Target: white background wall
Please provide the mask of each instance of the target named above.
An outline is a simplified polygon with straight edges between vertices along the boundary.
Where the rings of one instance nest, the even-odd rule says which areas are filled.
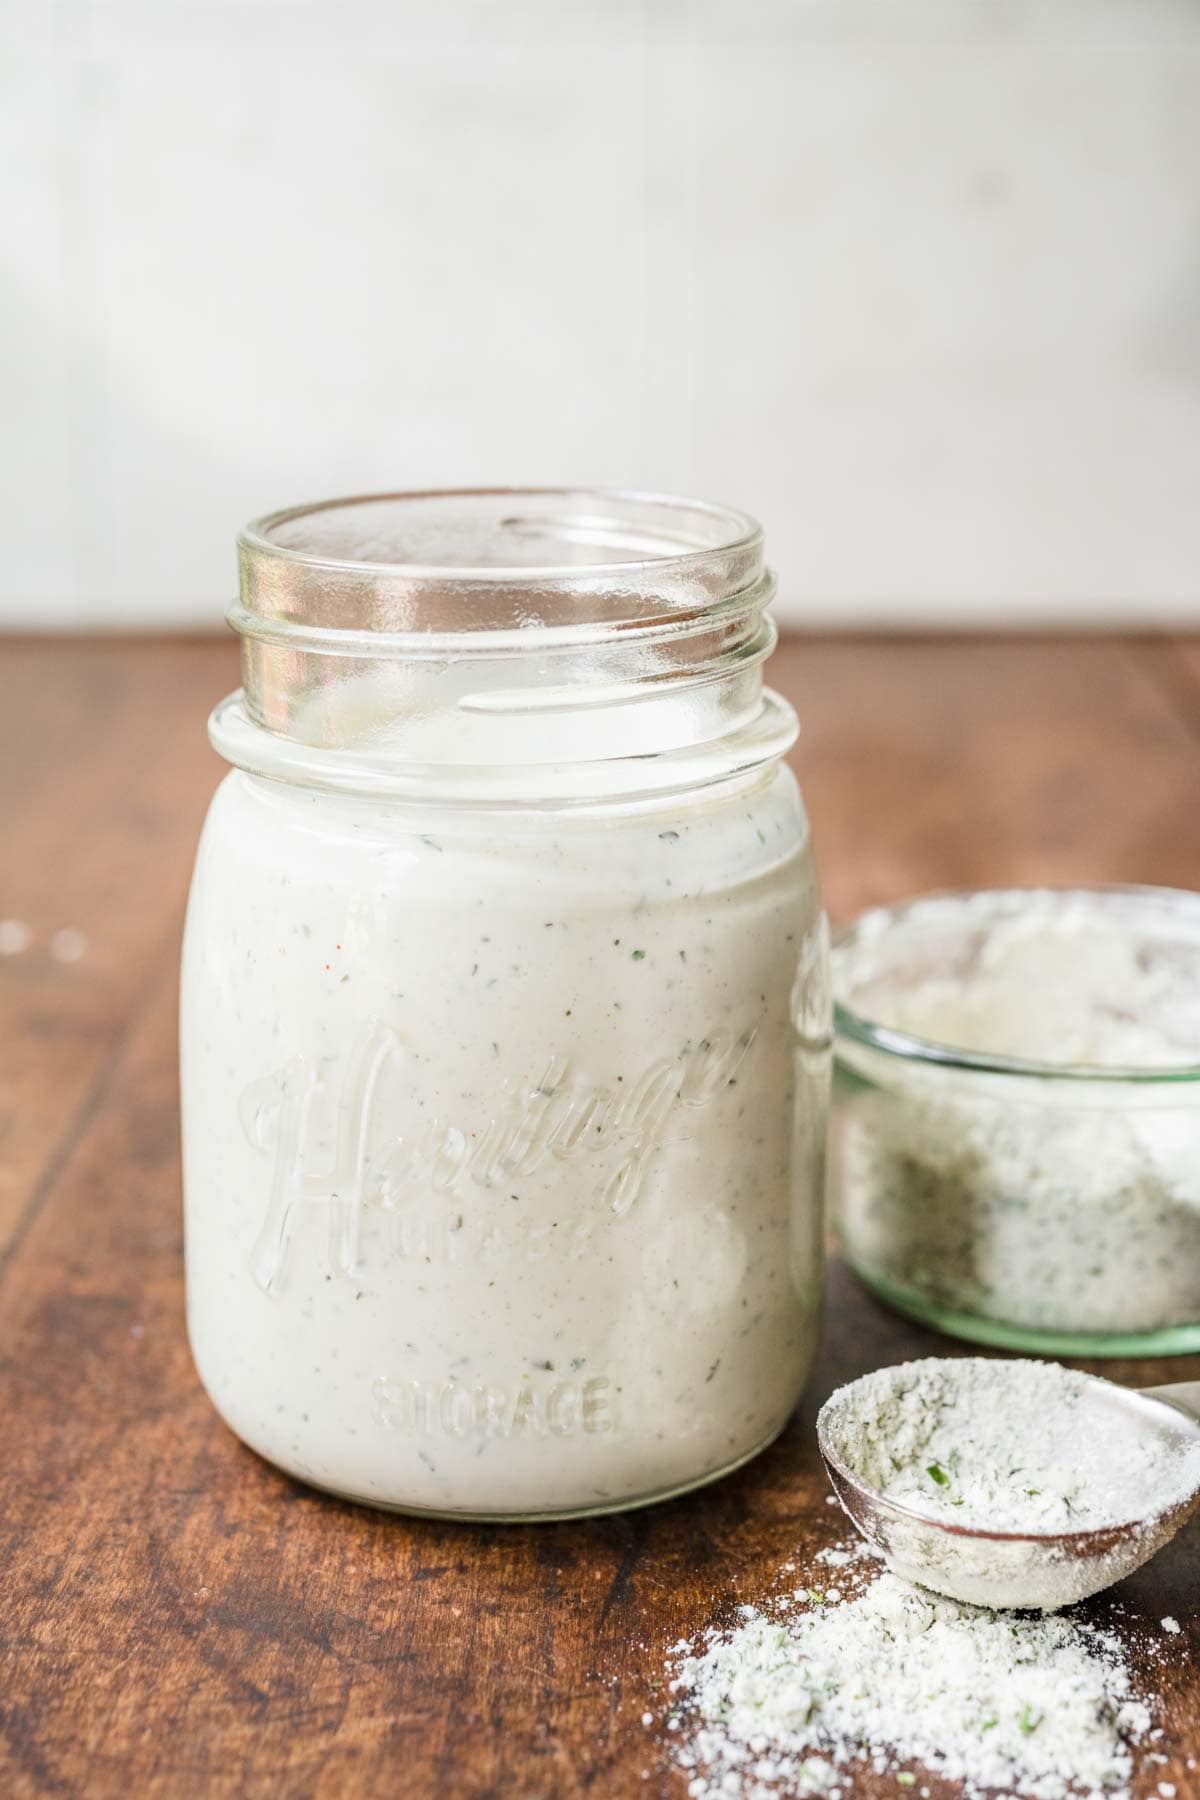
[[[0,208],[3,256],[0,619],[11,625],[214,623],[231,594],[235,527],[274,505],[362,488],[486,481],[597,481],[692,491],[744,505],[762,516],[795,620],[918,623],[1200,619],[1200,0],[324,0],[0,0]]]

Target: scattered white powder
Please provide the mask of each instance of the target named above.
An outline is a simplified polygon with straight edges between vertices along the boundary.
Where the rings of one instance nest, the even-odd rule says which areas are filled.
[[[1170,1415],[1161,1429],[1119,1387],[1054,1363],[961,1357],[931,1358],[878,1370],[835,1392],[821,1413],[825,1442],[836,1458],[868,1487],[913,1510],[957,1525],[1004,1533],[1053,1534],[1106,1528],[1159,1515],[1183,1503],[1200,1485],[1200,1432]]]
[[[17,918],[0,919],[0,955],[9,956],[22,954],[29,946],[32,941],[32,930],[25,921]]]
[[[867,1278],[913,1303],[1053,1334],[1142,1333],[1200,1321],[1200,1084],[1180,1080],[1170,1089],[976,1073],[887,1055],[842,1038],[838,1048],[845,1084],[836,1149],[841,1233],[850,1258]],[[890,1029],[951,1048],[1062,1066],[1194,1069],[1200,1040],[1200,933],[1195,898],[1044,893],[931,898],[901,912],[870,914],[835,954],[835,990],[852,1011]]]
[[[734,1627],[709,1632],[697,1651],[675,1649],[671,1662],[673,1758],[689,1775],[692,1800],[762,1800],[778,1792],[833,1795],[853,1781],[853,1766],[896,1772],[898,1787],[914,1787],[919,1776],[903,1764],[962,1783],[969,1797],[993,1790],[1037,1800],[1057,1800],[1071,1792],[1125,1797],[1133,1774],[1133,1747],[1149,1734],[1152,1720],[1146,1703],[1134,1693],[1121,1642],[1110,1630],[1070,1617],[1039,1618],[977,1609],[944,1599],[884,1573],[843,1604],[830,1608],[815,1589],[805,1610],[742,1607]]]
[[[85,935],[75,928],[65,927],[55,932],[50,941],[50,954],[53,959],[61,963],[70,963],[80,960],[86,952],[87,942]]]
[[[76,928],[65,927],[53,932],[49,944],[49,954],[55,961],[66,963],[80,960],[87,950],[86,936]],[[0,919],[0,956],[16,956],[24,953],[33,942],[33,931],[27,922],[18,918]]]

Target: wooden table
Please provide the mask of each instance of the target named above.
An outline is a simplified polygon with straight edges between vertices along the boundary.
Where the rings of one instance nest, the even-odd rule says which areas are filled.
[[[873,1365],[953,1346],[882,1311],[834,1264],[822,1355],[803,1407],[781,1441],[743,1472],[689,1499],[609,1520],[511,1529],[440,1525],[374,1514],[312,1494],[255,1458],[221,1426],[198,1386],[184,1337],[175,1056],[176,957],[190,863],[203,809],[221,771],[203,736],[206,709],[237,681],[232,641],[13,641],[0,645],[3,836],[0,914],[31,926],[29,948],[0,958],[0,1420],[0,1795],[459,1796],[684,1795],[660,1739],[639,1722],[666,1647],[736,1599],[771,1591],[780,1561],[812,1552],[839,1532],[813,1448],[813,1412],[834,1385]],[[818,640],[787,643],[773,669],[804,721],[798,754],[833,915],[942,884],[1110,879],[1200,886],[1200,644],[1156,640]],[[1196,1528],[1126,1586],[1135,1613],[1184,1620],[1177,1658],[1159,1674],[1169,1766],[1143,1768],[1139,1794],[1170,1780],[1182,1800],[1200,1797],[1200,1670],[1188,1671],[1184,1645],[1200,1658],[1200,1529]],[[1200,1376],[1200,1358],[1106,1369],[1138,1382]],[[894,1795],[891,1778],[855,1787]]]

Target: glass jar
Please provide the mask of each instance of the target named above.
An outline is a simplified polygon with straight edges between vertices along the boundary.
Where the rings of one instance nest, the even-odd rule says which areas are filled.
[[[842,1248],[860,1278],[896,1309],[961,1338],[1021,1351],[1079,1357],[1157,1355],[1200,1350],[1200,895],[1149,887],[1082,890],[1013,890],[937,895],[865,914],[835,942],[836,1058],[832,1196]]]
[[[796,1402],[813,1354],[821,1296],[821,1203],[830,1039],[827,941],[804,809],[782,757],[796,735],[792,711],[760,681],[774,638],[760,528],[744,515],[693,502],[624,494],[544,490],[395,495],[299,508],[258,522],[240,540],[244,688],[215,709],[211,740],[234,767],[215,797],[199,850],[183,952],[182,1069],[189,1331],[199,1373],[216,1407],[240,1438],[297,1477],[350,1498],[415,1512],[501,1520],[611,1511],[674,1494],[739,1466],[776,1436]]]

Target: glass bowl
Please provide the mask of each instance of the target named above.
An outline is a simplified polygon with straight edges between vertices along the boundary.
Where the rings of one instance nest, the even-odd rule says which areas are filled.
[[[864,914],[836,939],[833,950],[836,1038],[832,1203],[843,1252],[862,1280],[892,1307],[955,1336],[1010,1349],[1091,1357],[1181,1353],[1200,1349],[1200,894],[1145,887],[1073,889],[1015,889],[937,894]]]

